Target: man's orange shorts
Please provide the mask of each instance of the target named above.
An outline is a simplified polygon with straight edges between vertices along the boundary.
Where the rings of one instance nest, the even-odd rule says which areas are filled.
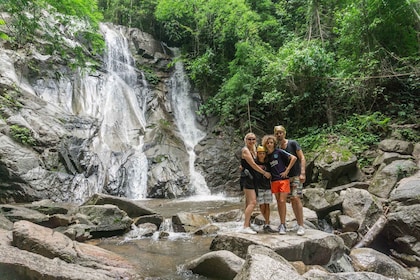
[[[272,193],[290,193],[290,180],[288,179],[284,179],[286,180],[280,180],[271,182],[271,189]]]

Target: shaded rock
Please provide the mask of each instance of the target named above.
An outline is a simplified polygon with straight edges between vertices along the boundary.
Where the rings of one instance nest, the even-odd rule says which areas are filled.
[[[315,162],[315,166],[318,170],[321,175],[321,180],[327,181],[327,188],[331,188],[340,185],[346,184],[354,181],[358,181],[360,177],[360,171],[357,166],[357,159],[350,151],[345,148],[341,147],[332,147],[331,150],[328,150],[324,153],[320,154],[317,158]]]
[[[68,226],[74,222],[72,217],[70,216],[65,215],[61,214],[53,214],[55,215],[51,215],[48,221],[48,223],[44,223],[44,226],[51,228],[54,228],[62,226]]]
[[[403,155],[399,153],[395,152],[383,152],[374,160],[375,161],[371,164],[377,168],[382,165],[387,165],[397,160],[407,160],[412,159],[412,156],[408,155]]]
[[[318,216],[323,217],[328,213],[332,211],[337,209],[341,209],[341,205],[343,198],[333,191],[327,190],[320,188],[312,188],[308,189],[303,189],[303,204],[308,208],[318,213]]]
[[[350,188],[343,192],[343,214],[353,218],[353,219],[357,220],[360,225],[358,232],[364,235],[369,230],[376,221],[383,213],[382,205],[380,201],[365,190],[357,189]]]
[[[394,152],[405,155],[411,155],[413,151],[414,147],[414,145],[410,142],[399,140],[390,139],[387,139],[383,140],[379,143],[378,148],[386,152]]]
[[[339,218],[339,222],[341,226],[342,232],[356,232],[358,229],[360,225],[358,221],[346,215],[340,215]]]
[[[355,232],[345,232],[338,235],[338,236],[343,239],[344,243],[347,248],[351,248],[357,243],[358,239],[358,234]]]
[[[263,246],[252,245],[248,247],[248,251],[246,259],[244,264],[241,270],[234,279],[237,280],[260,280],[267,279],[265,280],[278,279],[297,280],[304,279],[290,263],[285,259],[272,250],[268,248]]]
[[[356,271],[374,272],[394,279],[398,279],[413,280],[417,279],[415,276],[395,261],[384,254],[372,249],[368,248],[360,248],[356,249],[353,249],[349,255],[352,260],[353,265]]]
[[[390,210],[387,216],[388,221],[383,230],[383,234],[389,238],[391,246],[397,253],[413,255],[409,263],[412,265],[420,266],[420,248],[419,244],[420,240],[420,233],[418,225],[420,224],[420,204],[416,204],[407,206],[399,205],[391,205]]]
[[[11,230],[13,227],[13,222],[12,222],[5,217],[0,213],[0,229]]]
[[[55,202],[51,200],[47,199],[42,200],[33,202],[30,204],[24,204],[23,206],[26,208],[30,209],[35,210],[46,215],[59,214],[67,214],[76,211],[77,207],[75,204],[60,202]]]
[[[367,190],[369,186],[369,183],[365,182],[354,182],[350,183],[334,187],[330,189],[330,191],[339,193],[340,191],[345,190],[349,188],[365,189]]]
[[[76,241],[83,242],[87,240],[92,238],[92,236],[89,231],[93,228],[91,226],[84,224],[73,224],[68,227],[64,228],[56,228],[55,230],[60,232],[62,233],[71,239]]]
[[[134,223],[135,225],[139,225],[145,223],[151,223],[156,225],[158,229],[160,227],[164,220],[163,216],[158,214],[154,214],[152,215],[146,215],[138,217],[134,219]]]
[[[390,193],[396,185],[399,180],[412,174],[417,170],[416,164],[411,160],[397,160],[392,162],[388,165],[383,165],[375,174],[372,179],[371,185],[369,186],[368,190],[370,193],[382,198],[388,198]]]
[[[189,262],[184,265],[184,269],[190,270],[194,273],[212,278],[223,279],[233,279],[237,274],[240,270],[245,261],[245,260],[237,256],[230,251],[222,250],[206,253],[200,257]]]
[[[6,204],[2,204],[4,205],[0,205],[0,210],[6,218],[12,222],[16,222],[21,220],[25,220],[30,221],[34,223],[42,225],[48,223],[49,219],[49,216],[41,213],[35,210],[32,210],[25,207],[14,205]]]

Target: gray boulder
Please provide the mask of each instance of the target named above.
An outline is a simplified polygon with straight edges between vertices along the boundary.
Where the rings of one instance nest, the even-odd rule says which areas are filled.
[[[273,279],[286,280],[299,280],[304,279],[290,263],[284,258],[276,253],[272,250],[268,248],[263,246],[251,245],[248,249],[246,260],[241,270],[238,274],[233,280],[269,280]]]
[[[238,273],[241,269],[245,261],[245,260],[237,256],[231,252],[224,250],[219,250],[221,251],[216,251],[205,254],[198,258],[188,262],[184,265],[184,269],[190,270],[194,273],[212,278],[223,279],[233,279]]]
[[[374,272],[385,276],[393,279],[397,279],[414,280],[418,278],[403,267],[398,263],[389,257],[384,254],[377,251],[373,249],[367,248],[359,248],[351,250],[350,257],[354,267],[356,271]]]
[[[307,264],[314,264],[325,265],[342,257],[345,247],[342,239],[335,235],[326,233],[318,230],[306,229],[304,236],[298,236],[291,233],[284,236],[276,235],[269,235],[263,234],[251,235],[240,233],[226,232],[228,233],[219,233],[213,240],[210,247],[211,250],[227,250],[232,252],[242,258],[246,258],[247,248],[251,245],[260,245],[269,248],[289,261],[296,261],[300,260]]]

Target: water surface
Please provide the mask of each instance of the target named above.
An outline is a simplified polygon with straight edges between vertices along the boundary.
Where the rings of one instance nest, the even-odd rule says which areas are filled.
[[[178,233],[170,232],[169,237],[164,239],[158,239],[158,232],[152,237],[143,238],[137,237],[132,233],[125,236],[95,240],[96,245],[113,252],[124,257],[135,265],[140,274],[147,277],[146,279],[179,280],[207,280],[212,279],[203,276],[193,275],[189,271],[185,271],[182,267],[185,262],[199,257],[206,253],[210,252],[210,244],[215,236],[197,236],[186,233]],[[243,208],[243,202],[238,198],[228,199],[220,197],[192,197],[184,200],[178,199],[171,200],[165,199],[154,199],[137,201],[138,203],[147,207],[153,210],[157,213],[168,219],[177,213],[182,212],[187,212],[205,215],[226,212],[235,209]],[[222,230],[237,230],[242,226],[242,222],[233,222],[224,224],[217,224]]]

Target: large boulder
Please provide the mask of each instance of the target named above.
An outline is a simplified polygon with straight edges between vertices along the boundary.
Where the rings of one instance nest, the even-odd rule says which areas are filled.
[[[420,249],[419,245],[420,239],[420,230],[419,226],[420,222],[420,172],[417,172],[415,175],[402,179],[397,186],[392,192],[390,196],[391,201],[387,218],[387,223],[383,231],[383,235],[387,236],[388,244],[393,255],[401,260],[408,265],[420,267]]]
[[[248,251],[245,263],[240,271],[234,280],[269,280],[274,279],[283,280],[302,280],[304,279],[290,263],[284,258],[272,250],[268,248],[263,246],[252,245],[248,247]]]
[[[132,225],[133,221],[125,212],[114,205],[108,204],[103,205],[88,205],[79,207],[79,212],[87,217],[89,224],[90,228],[90,232],[94,237],[109,236],[117,235],[121,234],[130,230]]]
[[[320,180],[325,182],[327,188],[331,188],[356,181],[358,181],[361,175],[361,173],[357,165],[357,160],[356,156],[351,153],[347,148],[334,145],[331,145],[329,149],[323,153],[318,156],[315,160],[314,165],[315,165],[314,169],[320,176]]]
[[[62,234],[51,229],[40,226],[27,221],[19,221],[14,224],[12,235],[11,233],[0,229],[0,271],[2,271],[2,279],[65,279],[72,280],[81,279],[86,279],[87,275],[89,279],[140,279],[139,275],[135,272],[133,265],[123,258],[113,253],[93,245],[80,243],[71,240]]]
[[[368,191],[372,194],[382,198],[388,198],[390,193],[396,185],[398,181],[405,177],[412,175],[417,170],[417,166],[415,162],[411,160],[397,160],[392,162],[388,165],[382,165],[380,169],[376,172],[368,189]]]
[[[219,233],[213,240],[210,247],[211,250],[227,250],[232,252],[242,258],[246,258],[247,248],[251,245],[261,245],[271,249],[289,261],[296,261],[300,260],[307,264],[314,264],[325,265],[338,259],[344,254],[345,247],[342,239],[335,235],[312,229],[306,229],[305,236],[298,236],[294,234],[288,234],[284,236],[276,235],[268,235],[264,234],[250,235],[246,234],[229,232],[223,233]]]
[[[212,278],[225,279],[233,279],[238,273],[241,269],[245,261],[245,260],[237,256],[231,252],[225,250],[216,251],[207,253],[196,259],[190,261],[185,264],[184,269],[193,271],[193,273],[201,275]]]
[[[106,194],[97,193],[87,199],[83,205],[98,205],[111,204],[116,206],[120,209],[126,212],[130,218],[134,218],[146,215],[152,215],[156,213],[154,211],[130,199],[108,195]]]
[[[348,216],[357,220],[360,226],[358,232],[364,235],[383,213],[383,208],[381,202],[375,197],[371,195],[368,191],[362,189],[358,189],[348,188],[343,194],[343,213]]]
[[[401,265],[384,254],[372,249],[368,248],[360,248],[356,249],[353,249],[349,255],[352,261],[354,267],[356,271],[375,272],[393,279],[397,279],[414,280],[418,278],[407,270]]]

